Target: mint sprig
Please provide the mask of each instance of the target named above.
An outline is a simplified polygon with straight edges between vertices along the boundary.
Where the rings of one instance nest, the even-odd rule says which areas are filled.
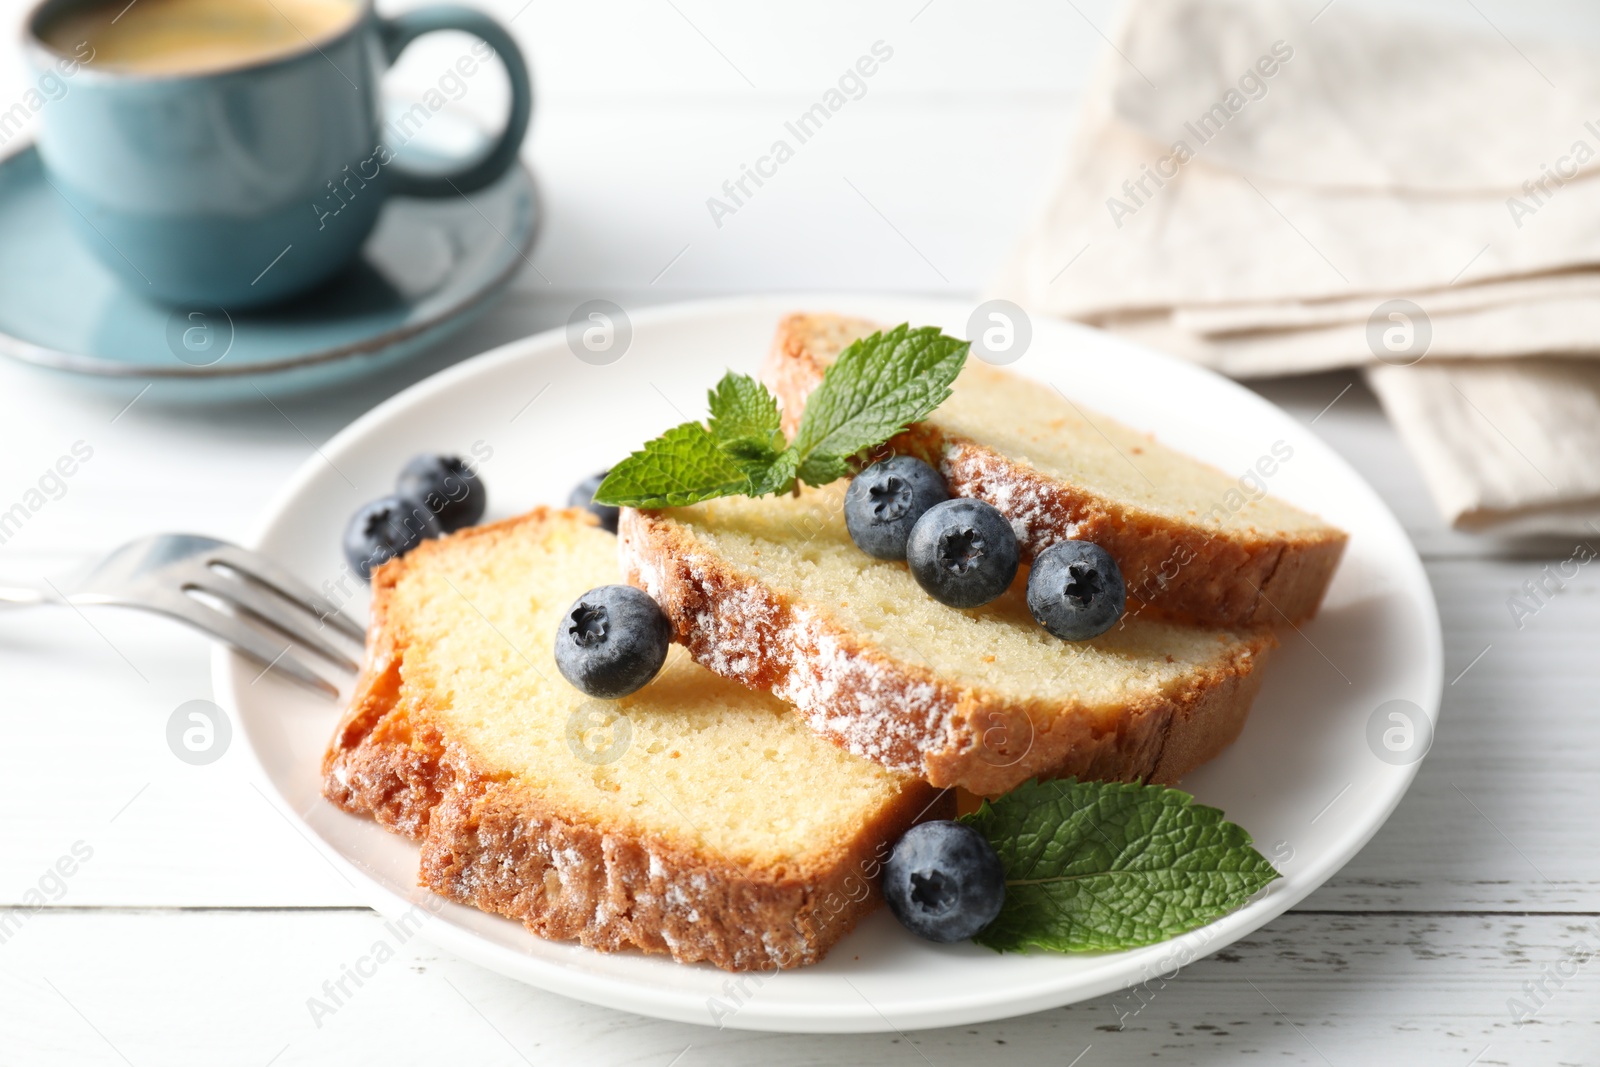
[[[706,423],[687,422],[650,441],[613,468],[594,496],[597,503],[615,506],[654,507],[680,506],[729,495],[763,496],[791,491],[798,482],[820,487],[849,473],[853,457],[886,441],[930,413],[948,397],[971,344],[943,335],[937,328],[902,325],[851,343],[829,367],[809,398],[793,442],[784,441],[776,399],[761,383],[746,375],[728,373],[708,395],[710,417]]]
[[[1066,952],[1119,950],[1155,943],[1199,927],[1241,906],[1250,896],[1280,876],[1253,846],[1247,832],[1179,790],[1128,783],[1061,781],[1029,782],[961,819],[983,833],[998,853],[1006,872],[1006,896],[1000,915],[974,940],[1000,952],[1038,948]]]

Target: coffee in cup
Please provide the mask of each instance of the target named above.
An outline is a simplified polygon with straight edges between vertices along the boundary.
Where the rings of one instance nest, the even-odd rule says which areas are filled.
[[[362,12],[356,0],[138,0],[134,3],[81,4],[40,26],[39,35],[46,45],[63,54],[75,54],[82,44],[89,46],[95,69],[156,75],[175,75],[205,73],[290,55],[346,29]]]

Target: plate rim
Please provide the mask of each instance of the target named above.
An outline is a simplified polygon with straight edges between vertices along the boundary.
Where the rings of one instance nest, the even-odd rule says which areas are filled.
[[[1044,978],[1025,990],[1012,985],[989,993],[967,989],[919,1006],[913,1018],[894,1021],[863,1000],[851,1010],[752,998],[722,1024],[725,1028],[763,1032],[812,1033],[892,1032],[980,1023],[1019,1016],[1102,996],[1138,982],[1136,963],[1166,956],[1205,933],[1202,946],[1183,966],[1210,955],[1273,921],[1318,889],[1353,858],[1388,821],[1419,773],[1425,758],[1393,768],[1391,793],[1379,814],[1354,827],[1296,878],[1296,892],[1278,892],[1279,881],[1247,905],[1197,930],[1149,946],[1094,956],[1102,965],[1065,983]],[[467,928],[449,923],[426,923],[420,932],[427,940],[483,967],[546,991],[655,1018],[707,1026],[706,1006],[699,996],[579,969],[494,943]],[[967,309],[977,301],[910,294],[836,292],[738,295],[654,305],[630,314],[634,327],[771,309],[775,318],[798,307],[829,307],[871,314],[870,307],[919,304]],[[339,450],[412,403],[563,339],[567,328],[559,326],[513,340],[439,371],[388,398],[353,420],[321,447],[324,452]],[[1414,544],[1388,504],[1346,459],[1313,434],[1326,456],[1372,497],[1384,521],[1397,531],[1409,551],[1392,565],[1410,578],[1406,592],[1421,594],[1427,691],[1418,703],[1438,732],[1443,685],[1443,642],[1436,598]],[[404,895],[389,889],[328,841],[294,809],[267,772],[248,730],[244,730],[250,771],[264,795],[336,869],[360,879],[359,894],[379,913],[390,918],[436,896],[423,889]],[[1082,324],[1051,319],[1052,325],[1095,336],[1100,343],[1137,351],[1212,378],[1248,402],[1284,414],[1282,409],[1234,380],[1149,347]],[[316,454],[308,457],[265,506],[248,543],[253,549],[323,468]],[[221,645],[212,646],[213,695],[236,720],[242,719],[231,692],[244,662]],[[482,914],[467,906],[446,901],[444,908]]]
[[[180,365],[176,366],[130,364],[78,352],[71,352],[26,340],[0,329],[0,355],[25,365],[97,379],[112,380],[212,381],[284,374],[360,356],[375,356],[470,314],[502,291],[525,265],[542,232],[545,220],[544,200],[538,178],[526,161],[518,158],[509,174],[519,174],[527,182],[530,206],[529,222],[516,242],[502,234],[516,254],[478,288],[427,318],[337,346],[254,364],[228,364],[224,361],[203,366]],[[29,152],[39,156],[39,166],[44,166],[35,137],[28,137],[0,152],[0,169],[12,165]]]

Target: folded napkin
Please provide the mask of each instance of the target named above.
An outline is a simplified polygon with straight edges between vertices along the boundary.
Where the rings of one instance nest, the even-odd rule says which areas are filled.
[[[1560,533],[1591,540],[1600,533],[1600,362],[1527,358],[1516,360],[1424,361],[1410,367],[1379,366],[1368,371],[1368,378],[1421,469],[1439,505],[1459,529],[1514,534]]]
[[[1088,90],[1068,163],[1050,202],[994,289],[1033,310],[1094,322],[1241,378],[1361,366],[1420,464],[1443,513],[1461,528],[1585,532],[1600,518],[1600,450],[1568,447],[1596,433],[1600,380],[1583,358],[1523,364],[1527,356],[1600,356],[1600,71],[1586,55],[1554,45],[1514,44],[1492,31],[1399,21],[1349,4],[1303,5],[1271,0],[1130,0]]]

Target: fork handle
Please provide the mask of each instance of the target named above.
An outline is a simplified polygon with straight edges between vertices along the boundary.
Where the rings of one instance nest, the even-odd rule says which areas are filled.
[[[51,603],[56,599],[46,591],[29,587],[6,586],[0,585],[0,608],[8,606],[26,606]]]

